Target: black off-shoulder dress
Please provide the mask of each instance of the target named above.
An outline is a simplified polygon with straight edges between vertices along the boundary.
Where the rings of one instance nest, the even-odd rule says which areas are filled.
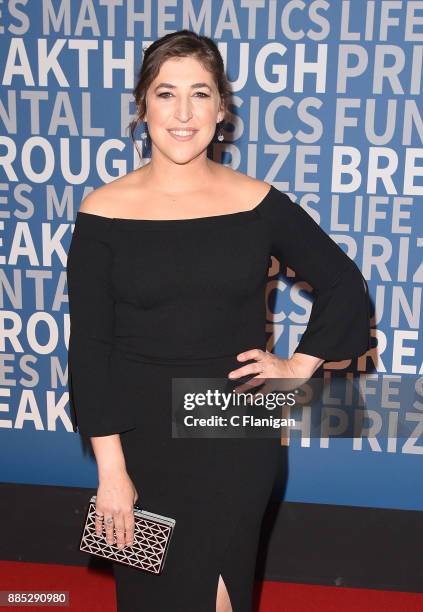
[[[224,579],[234,612],[250,612],[259,532],[263,515],[282,459],[279,439],[175,438],[171,432],[171,403],[172,377],[227,377],[229,371],[244,365],[235,358],[238,353],[255,347],[266,351],[266,320],[265,291],[271,254],[312,286],[315,292],[309,323],[295,351],[334,361],[360,356],[370,347],[368,286],[358,267],[301,207],[272,185],[265,198],[252,210],[214,216],[174,220],[119,219],[78,212],[68,255],[67,270],[71,327],[68,357],[69,394],[73,428],[85,437],[120,433],[127,469],[140,495],[137,503],[148,510],[177,519],[163,573],[159,576],[115,563],[118,612],[168,612],[173,609],[188,612],[214,612],[219,573]]]

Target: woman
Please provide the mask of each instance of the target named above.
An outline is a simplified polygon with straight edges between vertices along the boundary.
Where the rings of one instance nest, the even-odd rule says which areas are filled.
[[[99,474],[96,508],[98,534],[105,521],[107,542],[130,546],[133,536],[133,503],[177,520],[162,575],[157,576],[120,564],[114,565],[119,612],[180,610],[186,612],[250,612],[259,531],[263,514],[280,466],[281,444],[277,438],[172,438],[171,418],[172,378],[221,378],[256,385],[265,378],[309,378],[323,362],[360,356],[369,347],[369,308],[367,286],[357,266],[302,208],[272,186],[207,159],[207,148],[215,135],[216,124],[224,121],[229,90],[219,50],[210,39],[185,30],[164,36],[147,48],[135,93],[139,121],[145,121],[152,143],[151,162],[86,196],[78,212],[67,265],[71,330],[69,349],[69,369],[73,428],[91,439]],[[266,351],[265,296],[270,254],[308,281],[316,291],[309,323],[293,355],[285,360]]]

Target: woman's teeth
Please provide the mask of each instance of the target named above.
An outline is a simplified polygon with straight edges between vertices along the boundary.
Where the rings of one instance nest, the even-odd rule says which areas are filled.
[[[187,136],[192,135],[196,132],[195,131],[175,130],[170,130],[171,133],[174,134],[181,136]]]

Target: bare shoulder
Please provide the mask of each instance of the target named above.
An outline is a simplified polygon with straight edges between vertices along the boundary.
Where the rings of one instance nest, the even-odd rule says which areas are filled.
[[[272,186],[265,181],[252,177],[241,172],[228,167],[224,167],[223,170],[222,178],[228,186],[228,192],[233,192],[235,200],[239,200],[240,209],[253,208],[266,196]]]
[[[108,186],[103,186],[94,190],[87,195],[82,201],[78,210],[85,213],[99,215],[107,217],[112,216],[110,213],[110,200],[109,191],[104,188]]]
[[[124,201],[128,196],[133,188],[133,180],[129,173],[95,189],[86,196],[80,204],[79,211],[86,213],[104,216],[112,218],[119,215],[118,203]]]

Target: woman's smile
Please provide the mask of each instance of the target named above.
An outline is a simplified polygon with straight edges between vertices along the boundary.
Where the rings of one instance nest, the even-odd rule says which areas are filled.
[[[186,129],[177,130],[169,129],[168,131],[171,135],[174,138],[179,141],[187,141],[192,139],[198,130],[194,130]]]

